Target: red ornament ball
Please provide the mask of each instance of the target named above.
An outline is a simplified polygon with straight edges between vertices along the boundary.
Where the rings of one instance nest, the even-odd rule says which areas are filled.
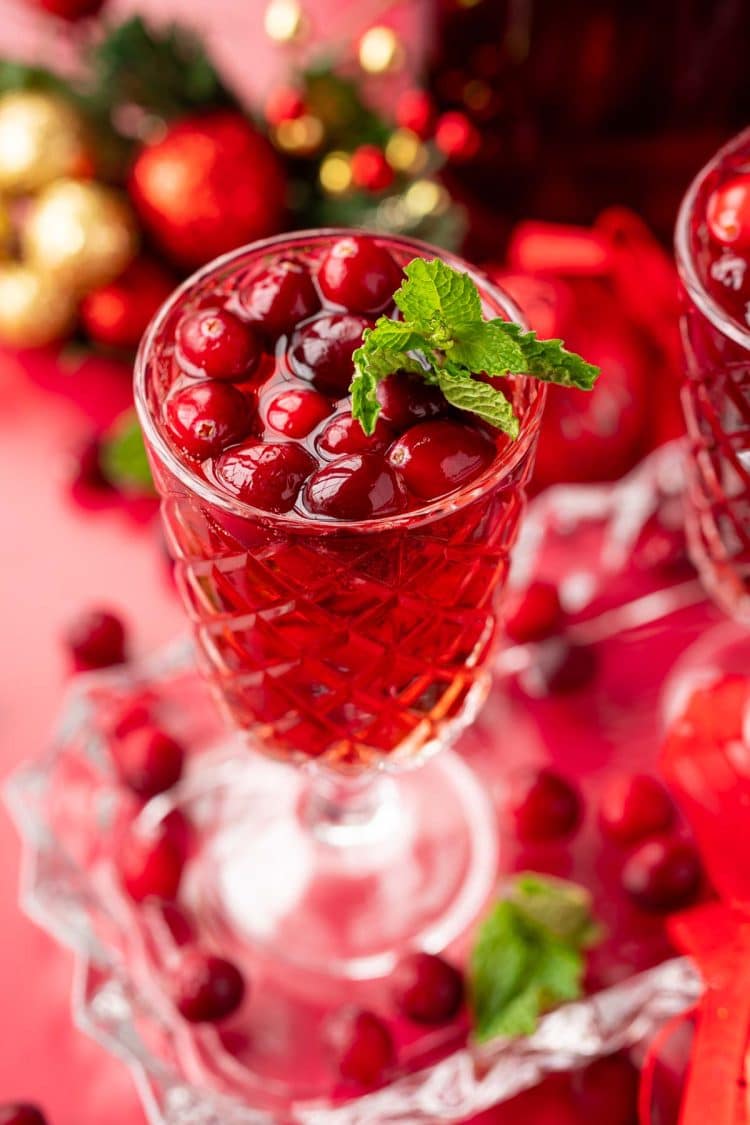
[[[476,155],[480,148],[481,138],[478,130],[466,115],[457,111],[450,111],[441,115],[437,123],[435,131],[435,142],[437,147],[449,161],[458,162],[467,161]]]
[[[158,263],[146,258],[140,258],[133,262],[118,279],[87,294],[81,303],[80,313],[83,326],[90,338],[98,343],[114,348],[135,349],[152,318],[174,288],[175,282],[171,275]]]
[[[281,228],[285,207],[285,177],[279,161],[269,142],[237,111],[222,111],[185,119],[170,127],[162,139],[144,147],[136,158],[130,177],[130,194],[144,227],[167,255],[183,267],[196,267],[231,249],[277,232]]]
[[[355,186],[371,193],[376,194],[384,191],[393,183],[394,173],[382,150],[375,145],[365,144],[356,149],[351,158],[351,169],[352,181]]]
[[[105,0],[33,0],[34,4],[48,13],[62,19],[72,22],[97,15],[104,5]]]

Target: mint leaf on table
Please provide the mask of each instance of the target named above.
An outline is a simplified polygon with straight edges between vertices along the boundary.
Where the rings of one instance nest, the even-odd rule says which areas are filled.
[[[577,999],[581,994],[585,963],[585,949],[600,939],[601,931],[593,916],[591,897],[585,889],[573,883],[531,873],[515,876],[509,883],[504,894],[479,928],[470,961],[470,1003],[476,1040],[481,1043],[497,1036],[529,1035],[533,1033],[542,1014],[561,1003]]]
[[[103,437],[100,452],[100,462],[103,475],[117,490],[126,493],[148,495],[155,493],[141,430],[134,410],[128,410],[117,419]]]
[[[362,344],[353,355],[355,373],[352,385],[352,412],[368,435],[373,432],[380,410],[376,387],[383,378],[400,371],[418,372],[427,382],[439,386],[450,404],[474,413],[515,439],[520,427],[511,404],[501,389],[475,377],[482,375],[501,377],[516,374],[591,391],[600,370],[564,348],[560,340],[540,341],[534,332],[525,332],[520,325],[497,318],[483,320],[480,294],[471,277],[438,259],[415,258],[404,269],[406,278],[393,297],[403,319],[379,318],[374,328],[364,331]]]

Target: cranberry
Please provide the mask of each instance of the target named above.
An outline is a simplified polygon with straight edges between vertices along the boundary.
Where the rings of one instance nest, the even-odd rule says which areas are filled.
[[[170,983],[170,992],[174,1003],[181,1015],[191,1023],[217,1022],[234,1013],[242,1004],[246,990],[246,984],[239,970],[232,962],[194,947],[183,949],[173,971]]]
[[[152,711],[150,706],[142,701],[136,700],[127,704],[116,712],[108,729],[108,733],[115,738],[122,738],[134,730],[152,722]]]
[[[714,238],[720,243],[738,248],[750,248],[750,174],[742,173],[727,180],[712,192],[707,203],[706,216],[709,229]]]
[[[395,1060],[395,1048],[391,1034],[386,1024],[374,1013],[361,1009],[347,1009],[338,1012],[328,1026],[328,1038],[335,1055],[339,1072],[344,1079],[368,1087],[376,1085],[383,1079]]]
[[[342,238],[333,244],[321,261],[318,273],[318,281],[322,292],[328,299],[352,311],[368,314],[380,312],[389,304],[402,279],[401,270],[387,250],[371,237],[350,235]]]
[[[403,487],[397,476],[378,453],[367,453],[341,457],[317,470],[307,483],[304,494],[304,501],[310,512],[342,520],[356,520],[396,513],[403,510],[407,504]]]
[[[554,583],[538,580],[531,583],[516,595],[509,598],[505,626],[506,634],[515,644],[525,644],[546,639],[558,631],[563,619],[563,613],[557,587]]]
[[[571,1075],[571,1089],[575,1105],[580,1114],[579,1121],[586,1123],[598,1123],[605,1122],[609,1125],[634,1125],[638,1118],[639,1071],[623,1052],[599,1059]]]
[[[184,862],[188,857],[191,851],[193,840],[193,828],[191,822],[180,808],[174,807],[163,817],[160,823],[160,834],[168,838]]]
[[[422,499],[429,500],[448,494],[475,478],[492,463],[496,451],[493,442],[478,430],[449,419],[419,423],[406,432],[391,448],[388,454],[388,463],[396,469],[411,492]]]
[[[157,835],[145,835],[133,825],[124,838],[118,854],[118,860],[123,886],[133,901],[139,903],[150,897],[170,900],[176,898],[181,880],[184,862],[179,848],[168,832],[162,832]]]
[[[542,768],[522,778],[513,797],[511,810],[515,823],[518,837],[522,842],[531,843],[554,840],[572,835],[579,828],[582,818],[582,804],[579,792],[564,778],[549,768]]]
[[[644,838],[669,828],[674,820],[674,808],[670,798],[662,785],[653,777],[641,773],[614,778],[602,793],[599,812],[601,827],[604,834],[619,845],[630,845]]]
[[[304,388],[288,387],[273,394],[263,405],[262,413],[268,426],[277,432],[293,438],[301,438],[306,436],[330,414],[332,408],[329,400],[317,391]]]
[[[48,1125],[45,1116],[37,1107],[29,1103],[9,1103],[0,1106],[0,1125]]]
[[[113,753],[121,779],[132,791],[142,798],[149,799],[170,788],[178,782],[182,774],[184,759],[184,751],[180,743],[158,728],[151,726],[141,726],[125,735],[113,748]]]
[[[289,442],[272,443],[251,442],[232,450],[219,459],[216,466],[216,476],[225,487],[244,502],[264,511],[276,513],[288,512],[293,506],[303,482],[315,468],[316,462],[312,455],[300,445]]]
[[[395,972],[393,982],[393,993],[396,1004],[402,1013],[415,1022],[430,1024],[448,1021],[456,1016],[463,1002],[464,988],[462,973],[442,957],[423,952],[419,952],[403,958]]]
[[[714,742],[742,741],[744,729],[750,709],[750,678],[740,674],[728,674],[708,686],[696,689],[690,697],[683,716],[694,732]]]
[[[666,836],[652,839],[642,844],[630,855],[622,870],[622,886],[642,909],[652,912],[668,912],[688,905],[697,895],[701,880],[701,867],[697,850],[692,843],[678,838]]]
[[[71,654],[75,669],[79,671],[108,667],[124,662],[126,658],[126,629],[119,616],[105,610],[89,610],[77,617],[68,627],[65,634],[65,642]]]
[[[176,330],[176,342],[181,356],[196,373],[215,379],[242,380],[249,378],[257,366],[261,355],[261,348],[252,327],[225,309],[200,309],[184,315]]]
[[[347,394],[354,374],[352,358],[353,352],[360,346],[364,330],[370,326],[370,322],[361,317],[344,314],[328,314],[320,317],[301,328],[295,337],[290,354],[290,362],[293,370],[298,376],[311,382],[321,390],[333,395],[340,396]]]
[[[88,489],[99,492],[111,491],[112,487],[103,472],[101,457],[102,449],[100,439],[95,435],[91,435],[79,450],[76,458],[74,475],[71,483],[74,489]]]
[[[528,694],[536,697],[572,694],[588,686],[595,677],[598,667],[598,656],[593,646],[570,642],[564,639],[552,638],[537,646],[534,663],[520,676],[521,683]]]
[[[396,372],[380,382],[377,389],[377,395],[381,408],[379,417],[397,430],[404,430],[416,423],[437,417],[445,412],[446,401],[438,389],[425,383],[419,375],[405,372]]]
[[[245,277],[240,285],[239,302],[244,315],[267,336],[276,337],[288,332],[300,321],[310,316],[319,308],[320,302],[313,280],[306,266],[300,261],[291,258],[270,265],[261,272]]]
[[[395,436],[392,430],[378,417],[373,434],[366,435],[359,421],[353,418],[351,411],[346,411],[335,416],[326,426],[316,440],[317,449],[332,456],[371,452],[382,452],[391,444]]]
[[[212,381],[185,387],[169,395],[166,401],[165,414],[167,425],[174,439],[187,454],[199,460],[215,456],[228,446],[242,439],[249,432],[251,424],[251,411],[247,398],[236,388],[223,382]]]

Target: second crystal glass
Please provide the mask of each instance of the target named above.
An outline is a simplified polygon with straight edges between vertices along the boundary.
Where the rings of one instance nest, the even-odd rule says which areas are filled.
[[[219,291],[227,295],[247,272],[294,257],[311,268],[343,230],[282,236],[229,254],[187,281],[163,308],[144,339],[136,367],[136,396],[180,590],[193,626],[201,663],[218,699],[253,750],[288,763],[282,767],[240,749],[222,775],[220,796],[214,789],[212,842],[201,858],[201,908],[212,912],[226,937],[268,945],[274,956],[349,977],[385,973],[406,945],[439,950],[466,930],[492,890],[497,867],[495,813],[467,765],[450,751],[428,762],[436,750],[448,747],[477,712],[490,686],[490,662],[499,630],[499,602],[531,472],[545,394],[541,384],[518,377],[507,384],[522,426],[519,439],[502,447],[490,466],[464,487],[410,511],[353,521],[258,511],[179,458],[164,433],[163,405],[172,375],[175,326],[186,311],[204,306]],[[511,301],[461,261],[408,239],[381,239],[400,267],[416,256],[440,257],[471,275],[480,288],[485,315],[521,319]],[[272,362],[283,368],[289,340],[281,336]]]

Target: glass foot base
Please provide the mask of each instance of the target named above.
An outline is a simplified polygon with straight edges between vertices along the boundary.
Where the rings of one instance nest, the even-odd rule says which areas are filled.
[[[251,944],[311,972],[363,979],[386,975],[407,947],[440,951],[460,937],[471,925],[494,890],[498,867],[496,814],[476,774],[453,752],[445,751],[415,771],[372,781],[360,792],[327,792],[338,783],[307,777],[305,773],[247,753],[247,748],[235,743],[235,752],[205,765],[190,781],[190,815],[200,820],[202,844],[187,888],[195,912],[226,949]]]

